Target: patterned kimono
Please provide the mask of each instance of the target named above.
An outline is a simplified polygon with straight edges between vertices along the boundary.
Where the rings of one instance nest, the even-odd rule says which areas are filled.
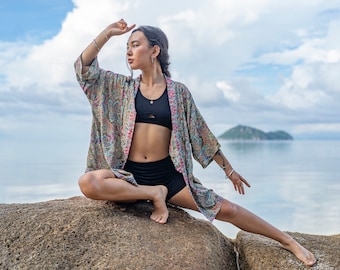
[[[140,76],[135,79],[109,71],[104,70],[99,67],[97,58],[93,61],[88,71],[82,75],[82,66],[81,57],[78,57],[75,63],[75,69],[78,82],[86,95],[91,105],[93,115],[90,144],[88,154],[86,171],[101,169],[110,169],[116,176],[133,184],[137,184],[133,176],[123,169],[128,157],[133,135],[136,115],[135,104],[135,97],[141,80]],[[209,165],[220,146],[217,140],[208,127],[196,106],[190,92],[182,83],[176,82],[165,76],[166,80],[168,97],[170,106],[172,125],[169,153],[176,170],[183,174],[184,179],[200,211],[208,220],[213,221],[222,204],[222,198],[213,191],[205,188],[193,174],[192,156],[204,168]]]

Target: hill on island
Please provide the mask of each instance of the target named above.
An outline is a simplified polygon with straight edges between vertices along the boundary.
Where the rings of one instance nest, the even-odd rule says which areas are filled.
[[[264,132],[264,131],[251,127],[247,126],[239,125],[237,126],[232,128],[228,130],[218,137],[221,139],[232,140],[255,140],[253,141],[262,140],[293,140],[293,138],[290,134],[286,132],[281,130],[277,131]]]

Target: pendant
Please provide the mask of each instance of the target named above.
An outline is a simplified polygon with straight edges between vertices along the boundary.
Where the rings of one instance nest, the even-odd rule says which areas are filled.
[[[150,104],[152,105],[153,104],[153,100],[150,100]]]

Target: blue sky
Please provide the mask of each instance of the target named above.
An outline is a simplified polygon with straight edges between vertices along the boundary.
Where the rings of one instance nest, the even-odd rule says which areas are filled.
[[[156,25],[162,28],[169,37],[171,70],[174,79],[181,81],[189,87],[202,113],[216,136],[238,124],[249,125],[267,131],[284,129],[298,139],[319,138],[340,138],[340,83],[338,79],[340,72],[340,40],[338,33],[340,26],[340,0],[324,1],[284,1],[272,0],[212,1],[178,0],[166,2],[160,6],[157,0],[132,1],[114,0],[85,0],[17,1],[1,1],[0,34],[0,138],[8,140],[33,141],[53,141],[61,144],[74,141],[82,142],[87,146],[91,117],[90,107],[75,79],[73,64],[76,58],[92,39],[110,23],[123,18],[129,23]],[[129,74],[125,64],[125,46],[128,35],[113,38],[101,51],[99,59],[101,67],[125,74]]]
[[[0,8],[1,12],[0,23],[1,41],[14,41],[29,38],[32,42],[32,37],[34,37],[36,42],[49,38],[56,34],[60,31],[62,21],[64,20],[67,12],[71,11],[74,6],[72,0],[51,0],[47,1],[43,0],[38,1],[38,0],[29,1],[21,0],[6,0],[0,2]]]

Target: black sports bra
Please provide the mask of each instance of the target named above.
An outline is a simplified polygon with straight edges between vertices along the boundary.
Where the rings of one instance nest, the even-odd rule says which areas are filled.
[[[161,97],[155,100],[150,100],[144,97],[138,88],[137,94],[135,98],[135,106],[137,114],[135,122],[144,123],[148,123],[160,125],[168,128],[172,130],[171,114],[167,92],[166,88]]]

